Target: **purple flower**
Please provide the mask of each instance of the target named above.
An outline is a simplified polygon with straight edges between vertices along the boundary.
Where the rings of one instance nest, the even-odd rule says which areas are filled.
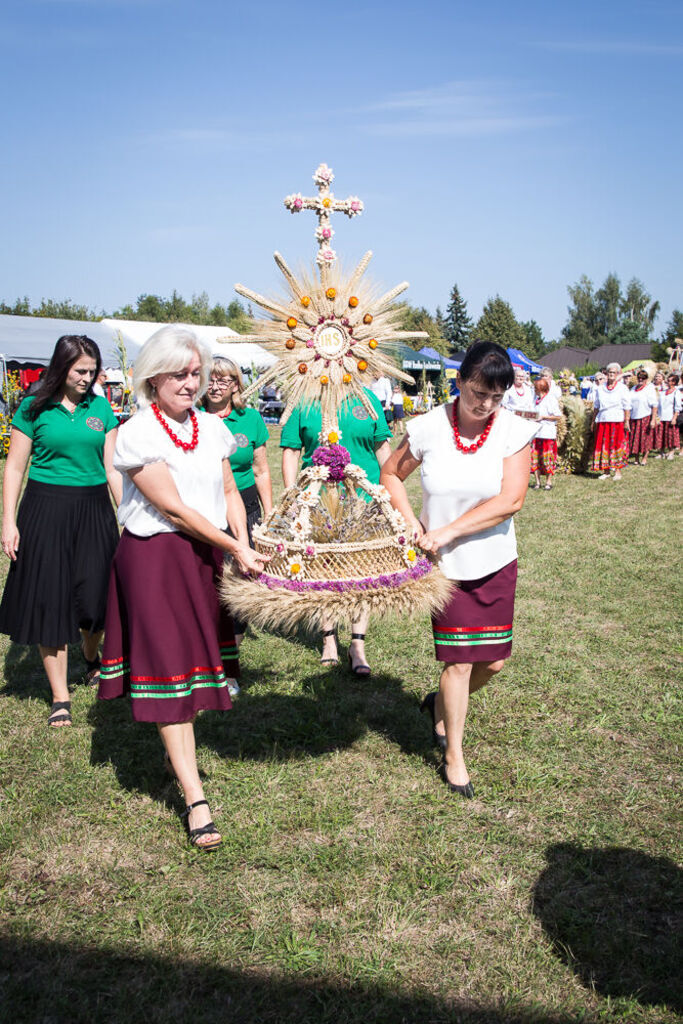
[[[351,458],[350,454],[346,448],[339,444],[330,444],[320,446],[314,450],[312,457],[313,464],[319,466],[327,466],[329,471],[329,479],[337,482],[343,479],[345,466],[351,463]]]

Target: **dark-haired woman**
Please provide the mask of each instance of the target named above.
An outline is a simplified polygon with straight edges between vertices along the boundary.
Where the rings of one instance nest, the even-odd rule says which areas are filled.
[[[530,442],[538,425],[501,408],[502,398],[513,381],[513,369],[505,349],[493,343],[479,342],[471,347],[461,365],[459,377],[460,396],[453,403],[441,406],[408,424],[408,435],[382,468],[381,482],[390,491],[393,503],[417,533],[419,547],[437,557],[444,575],[460,582],[447,607],[432,620],[437,660],[444,662],[439,692],[427,695],[421,708],[432,714],[434,741],[445,751],[440,773],[451,791],[472,799],[474,792],[464,758],[462,746],[469,695],[486,684],[500,670],[511,653],[517,555],[513,516],[522,506],[527,492],[530,467]],[[420,466],[424,503],[419,522],[412,511],[403,481]]]
[[[87,668],[86,680],[95,681],[99,670],[98,648],[104,622],[109,571],[119,535],[107,485],[118,505],[121,494],[121,478],[111,465],[118,425],[108,402],[91,391],[102,361],[97,345],[85,336],[69,335],[59,338],[49,366],[35,392],[21,403],[13,419],[11,441],[4,472],[2,547],[11,564],[0,609],[0,632],[9,634],[14,643],[38,645],[52,694],[52,707],[47,725],[58,728],[72,724],[67,679],[67,645],[81,640]],[[30,458],[31,462],[26,489],[17,513],[23,477]]]
[[[645,466],[651,449],[657,420],[658,398],[654,385],[649,382],[649,376],[647,370],[640,368],[637,373],[637,385],[630,391],[631,401],[631,408],[629,442],[629,454],[636,457],[636,465]]]
[[[674,459],[674,453],[680,451],[680,432],[676,422],[682,407],[681,393],[678,389],[680,377],[675,372],[667,375],[665,387],[659,392],[658,401],[658,409],[661,428],[661,458]]]

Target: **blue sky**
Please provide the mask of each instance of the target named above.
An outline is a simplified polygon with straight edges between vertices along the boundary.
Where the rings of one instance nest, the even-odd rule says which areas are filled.
[[[498,293],[511,303],[518,319],[537,319],[547,339],[557,338],[566,319],[567,286],[585,273],[599,285],[610,270],[626,281],[636,275],[662,304],[658,334],[676,307],[683,308],[681,171],[682,161],[683,4],[676,2],[496,2],[351,0],[341,3],[148,0],[3,0],[0,16],[0,80],[2,111],[0,298],[68,298],[111,312],[144,292],[190,294],[206,290],[212,301],[230,301],[236,280],[262,292],[280,287],[271,252],[278,248],[293,266],[314,256],[313,215],[289,215],[281,201],[291,191],[313,194],[312,173],[321,161],[334,167],[336,195],[358,194],[367,206],[362,218],[337,218],[335,247],[347,263],[372,248],[371,275],[387,287],[409,279],[408,301],[435,311],[456,281],[475,319],[487,298]]]

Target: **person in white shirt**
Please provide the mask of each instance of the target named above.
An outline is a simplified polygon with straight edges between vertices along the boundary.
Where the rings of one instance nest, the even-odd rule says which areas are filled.
[[[389,378],[383,375],[375,379],[370,385],[370,389],[376,396],[379,400],[385,413],[386,422],[391,425],[393,417],[392,412],[392,386]]]
[[[123,493],[118,518],[124,529],[112,564],[98,698],[111,699],[130,694],[133,720],[155,722],[165,749],[167,768],[182,788],[187,806],[184,816],[191,844],[205,851],[214,849],[223,841],[211,818],[197,768],[193,725],[196,714],[203,709],[228,710],[231,706],[227,679],[239,674],[232,620],[218,600],[217,587],[222,575],[224,553],[229,553],[243,573],[259,573],[268,559],[249,549],[244,508],[228,462],[238,446],[222,419],[192,407],[206,389],[213,358],[190,329],[168,325],[151,335],[135,361],[135,386],[139,410],[118,432],[113,465],[123,474]],[[224,532],[228,521],[235,539]]]
[[[600,474],[599,480],[609,479],[611,475],[615,481],[623,479],[621,471],[628,461],[628,451],[626,435],[629,429],[631,398],[629,391],[620,380],[621,370],[620,364],[614,362],[607,365],[607,382],[597,388],[594,400],[593,414],[591,426],[595,433],[592,462],[592,470]]]
[[[513,384],[505,393],[502,404],[502,407],[516,413],[531,413],[534,409],[534,394],[532,389],[526,382],[526,374],[524,370],[520,368],[515,368],[514,373],[515,375]]]
[[[562,397],[562,391],[559,385],[554,380],[552,370],[548,367],[543,367],[539,375],[541,379],[545,379],[548,381],[549,389],[549,393],[555,397],[558,402]]]
[[[661,438],[660,445],[662,458],[673,459],[676,452],[680,452],[680,431],[677,425],[677,418],[682,408],[683,402],[679,388],[679,374],[671,373],[667,375],[665,387],[658,394],[658,412],[661,430]]]
[[[531,470],[535,478],[535,489],[540,489],[541,485],[540,476],[544,474],[547,478],[544,490],[551,490],[557,462],[557,424],[563,415],[558,401],[550,392],[547,379],[539,378],[535,383],[535,407],[536,417],[540,424],[532,444],[531,453]]]
[[[511,654],[517,555],[513,516],[522,506],[527,492],[530,463],[530,442],[538,426],[501,408],[503,396],[514,380],[513,368],[505,349],[492,342],[478,342],[470,348],[460,367],[460,395],[454,402],[443,405],[409,423],[406,437],[383,466],[380,481],[389,490],[393,503],[414,531],[421,549],[438,557],[439,567],[448,578],[461,582],[446,607],[432,619],[437,659],[444,663],[439,692],[428,694],[420,708],[431,713],[434,742],[445,751],[440,773],[451,791],[471,799],[474,794],[462,747],[469,694],[483,687],[502,667]],[[419,521],[412,510],[403,481],[419,467],[421,471],[423,503]]]
[[[391,402],[393,417],[392,433],[397,436],[405,434],[405,425],[404,420],[405,416],[403,400],[403,392],[398,382],[394,387],[391,396]]]
[[[651,449],[657,420],[658,398],[654,385],[650,383],[648,371],[641,367],[636,374],[637,383],[630,393],[631,401],[629,441],[629,455],[635,456],[637,466],[645,466]]]

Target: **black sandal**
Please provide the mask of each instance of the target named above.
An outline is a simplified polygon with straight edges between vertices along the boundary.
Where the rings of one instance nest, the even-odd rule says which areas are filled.
[[[63,701],[61,702],[53,702],[47,722],[48,727],[53,728],[60,728],[72,724],[71,705],[71,701]]]
[[[89,686],[93,686],[99,683],[101,664],[101,659],[99,655],[93,660],[86,659],[84,653],[83,656],[86,666],[86,670],[82,677],[82,684]]]
[[[420,712],[429,712],[432,722],[432,740],[434,745],[445,752],[447,745],[446,735],[436,732],[436,715],[435,704],[437,693],[434,691],[426,695],[420,706]]]
[[[219,833],[218,839],[208,843],[199,843],[197,840],[204,835],[214,833],[218,834],[218,830],[212,820],[202,827],[190,829],[189,824],[189,816],[192,810],[201,805],[208,805],[208,801],[203,799],[187,806],[182,816],[188,833],[188,837],[191,845],[198,849],[205,851],[212,851],[216,849],[221,845],[223,840]]]
[[[354,665],[350,650],[347,654],[349,666],[349,670],[355,675],[361,677],[369,677],[372,671],[370,667],[367,663],[358,663]],[[351,640],[365,640],[365,633],[351,633]]]
[[[339,665],[339,658],[338,656],[334,658],[321,658],[320,663],[322,665]],[[326,630],[321,633],[323,638],[334,636],[338,645],[337,630],[335,629]]]

